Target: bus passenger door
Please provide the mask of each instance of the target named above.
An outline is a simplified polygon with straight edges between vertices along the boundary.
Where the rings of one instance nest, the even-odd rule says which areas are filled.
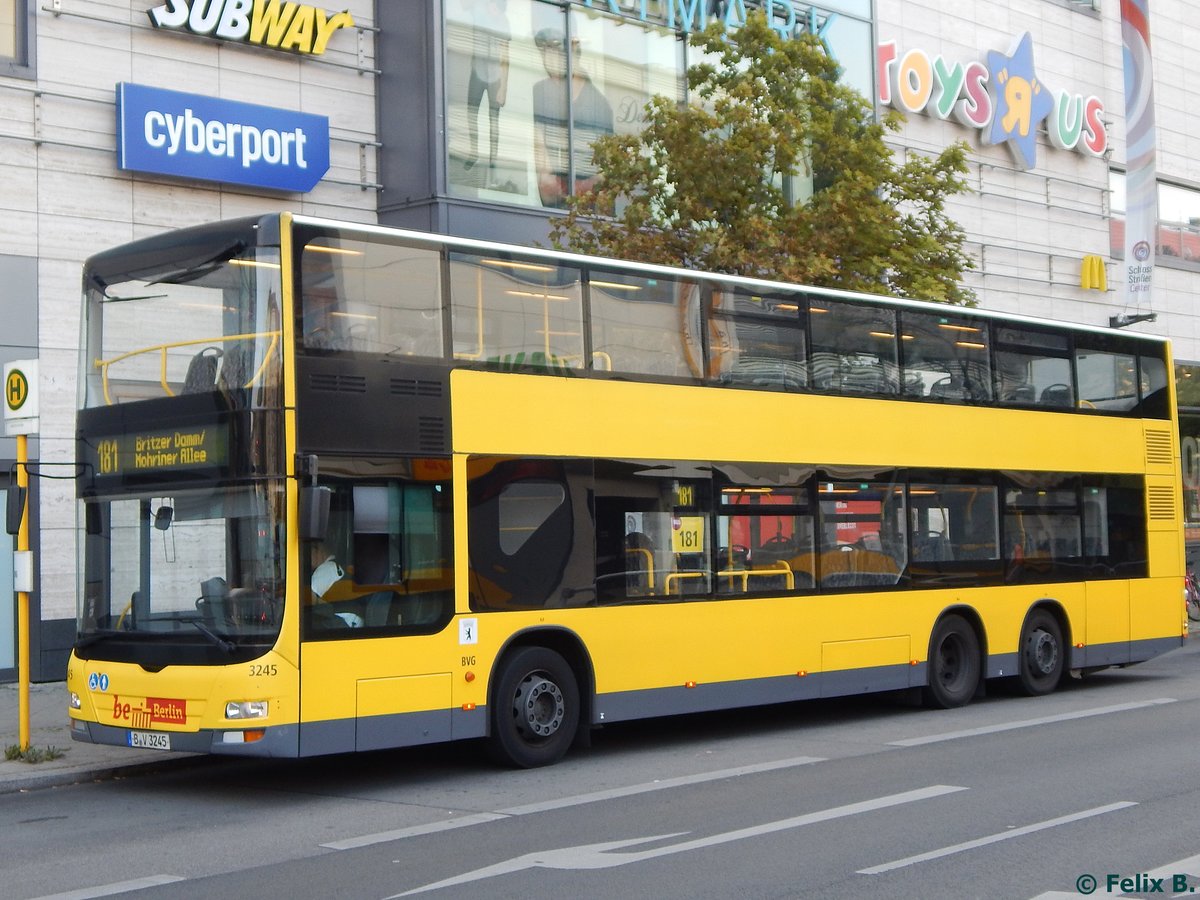
[[[1130,662],[1130,606],[1129,583],[1123,580],[1091,581],[1086,584],[1086,618],[1083,641],[1086,645],[1083,664],[1087,666],[1120,664]],[[1080,643],[1078,634],[1074,643]]]

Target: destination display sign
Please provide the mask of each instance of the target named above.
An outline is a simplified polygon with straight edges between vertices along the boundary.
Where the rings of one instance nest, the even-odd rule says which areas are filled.
[[[145,430],[101,438],[89,446],[96,476],[121,476],[193,469],[205,469],[224,466],[228,458],[228,429],[218,426],[205,426],[164,430]]]

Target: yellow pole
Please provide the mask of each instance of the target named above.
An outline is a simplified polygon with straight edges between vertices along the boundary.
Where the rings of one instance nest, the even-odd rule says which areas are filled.
[[[19,748],[23,753],[30,748],[30,704],[29,700],[30,678],[29,655],[30,647],[29,594],[20,590],[17,594],[18,616],[18,636],[17,647],[18,669],[19,731]],[[29,482],[27,465],[28,459],[27,435],[16,434],[17,483],[27,499]],[[29,551],[29,503],[28,498],[23,505],[17,540],[17,552]]]

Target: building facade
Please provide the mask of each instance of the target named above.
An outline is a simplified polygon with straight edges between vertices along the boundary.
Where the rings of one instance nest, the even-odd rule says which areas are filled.
[[[649,96],[686,97],[684,69],[697,58],[685,35],[713,18],[737,28],[749,0],[349,0],[342,9],[276,0],[0,0],[0,286],[0,361],[39,359],[40,427],[29,448],[34,465],[32,516],[36,568],[30,665],[35,681],[62,679],[74,631],[76,588],[74,448],[81,263],[94,251],[166,229],[278,209],[519,243],[546,242],[547,223],[572,193],[587,190],[597,176],[587,146],[599,134],[637,132]],[[890,139],[898,155],[935,153],[957,140],[969,146],[971,193],[952,202],[977,268],[966,277],[984,307],[1097,325],[1116,317],[1156,316],[1128,327],[1173,337],[1183,416],[1181,440],[1189,518],[1200,526],[1200,387],[1200,321],[1191,301],[1200,285],[1200,131],[1187,49],[1200,42],[1200,29],[1185,0],[1154,0],[1151,11],[1159,212],[1152,300],[1131,308],[1122,289],[1126,166],[1125,80],[1119,0],[971,0],[950,10],[936,0],[771,0],[766,4],[780,33],[815,32],[842,67],[843,78],[879,104],[905,112],[906,125]],[[0,553],[0,681],[15,678],[16,645],[9,554]],[[10,476],[15,441],[0,436],[0,488]]]

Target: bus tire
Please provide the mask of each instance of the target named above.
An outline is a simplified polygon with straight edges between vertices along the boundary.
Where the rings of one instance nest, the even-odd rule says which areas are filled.
[[[966,705],[974,696],[979,686],[981,671],[979,642],[973,627],[959,615],[947,615],[936,624],[931,636],[928,663],[928,683],[923,692],[925,706],[947,709]]]
[[[488,738],[488,750],[493,759],[502,764],[519,768],[531,768],[553,764],[563,757],[575,738],[580,716],[580,700],[577,680],[571,668],[559,654],[542,647],[529,646],[520,648],[505,658],[499,672],[492,704],[491,732]]]
[[[1044,609],[1034,609],[1027,618],[1022,631],[1019,653],[1018,678],[1022,691],[1029,696],[1038,696],[1048,694],[1055,690],[1059,683],[1064,670],[1065,654],[1061,628],[1056,618]]]

